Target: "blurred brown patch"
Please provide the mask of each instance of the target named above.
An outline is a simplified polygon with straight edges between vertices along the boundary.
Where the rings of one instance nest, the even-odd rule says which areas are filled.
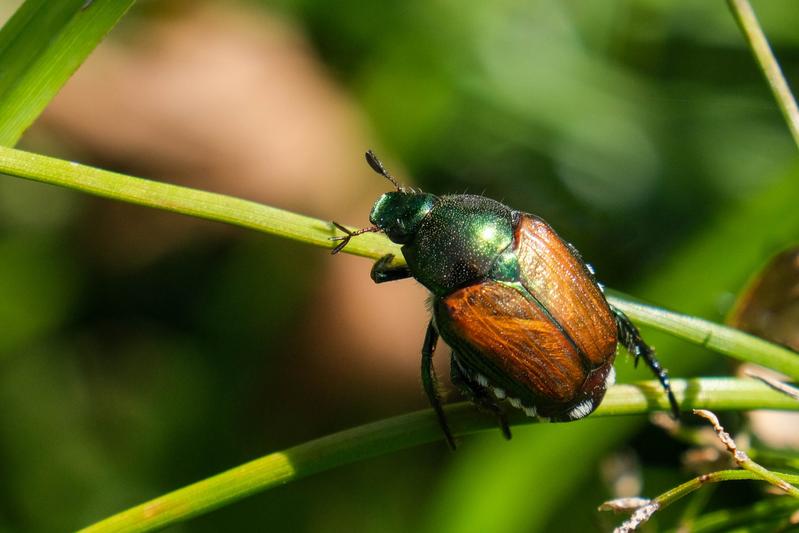
[[[799,248],[793,248],[776,255],[768,263],[751,281],[738,300],[735,307],[728,320],[730,325],[799,352]],[[750,416],[753,431],[767,444],[774,447],[799,449],[799,415],[792,413],[757,411]],[[745,364],[738,371],[743,375],[755,368],[758,375],[765,375],[782,381],[786,377],[755,365]]]
[[[368,175],[360,157],[366,143],[361,118],[352,102],[331,79],[301,35],[283,20],[240,7],[195,3],[178,14],[142,25],[125,44],[110,40],[100,46],[50,106],[43,118],[44,125],[62,132],[91,153],[129,164],[135,170],[202,188],[228,193],[329,217],[353,203],[353,188]],[[375,183],[372,189],[378,191],[381,184]]]
[[[799,249],[789,249],[775,256],[751,282],[738,301],[729,321],[731,325],[756,335],[799,351]]]
[[[37,126],[39,133],[61,137],[82,157],[135,174],[246,198],[342,223],[366,223],[371,203],[386,186],[365,165],[362,153],[371,146],[360,111],[342,88],[337,85],[298,30],[279,17],[237,4],[187,3],[169,15],[140,24],[124,42],[111,38],[102,44],[55,99]],[[320,249],[318,259],[327,269],[327,277],[306,313],[308,338],[298,340],[308,360],[300,363],[303,379],[317,386],[357,388],[378,396],[388,382],[418,395],[419,349],[426,322],[421,288],[410,281],[393,287],[376,287],[368,276],[368,261],[330,256]],[[221,238],[227,230],[224,226],[113,202],[97,201],[91,219],[89,240],[102,263],[115,268],[138,268],[194,239]]]

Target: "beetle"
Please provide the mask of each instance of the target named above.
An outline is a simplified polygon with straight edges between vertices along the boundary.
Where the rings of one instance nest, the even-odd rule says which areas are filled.
[[[452,348],[451,381],[473,402],[496,416],[505,439],[511,436],[502,401],[524,411],[529,416],[559,422],[581,419],[594,411],[615,379],[614,361],[618,344],[624,346],[634,357],[636,366],[641,357],[658,378],[668,397],[674,418],[680,414],[667,373],[625,313],[609,304],[591,268],[572,245],[561,238],[541,217],[515,210],[491,198],[465,194],[438,196],[400,185],[370,149],[365,155],[369,167],[392,183],[396,190],[380,195],[370,213],[371,226],[354,232],[333,221],[333,225],[345,234],[330,238],[338,242],[331,252],[336,255],[356,236],[368,232],[384,232],[392,242],[400,244],[406,265],[394,265],[392,253],[381,258],[372,266],[371,277],[376,284],[413,277],[431,292],[432,317],[428,325],[422,349],[421,369],[423,386],[450,448],[456,447],[443,410],[432,362],[439,335]]]

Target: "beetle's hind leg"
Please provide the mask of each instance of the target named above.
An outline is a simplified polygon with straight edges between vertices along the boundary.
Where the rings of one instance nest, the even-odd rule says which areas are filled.
[[[434,410],[441,428],[445,436],[450,449],[455,450],[456,444],[447,422],[443,409],[439,392],[437,379],[432,364],[432,358],[435,351],[439,335],[432,321],[428,325],[422,350],[422,355],[421,368],[423,387]]]
[[[679,417],[680,409],[672,390],[669,377],[667,372],[661,365],[655,355],[655,351],[643,340],[638,329],[622,311],[616,308],[611,306],[614,315],[618,330],[619,341],[634,357],[634,363],[637,367],[640,358],[643,358],[647,365],[657,377],[666,392],[672,412],[672,416],[676,419]]]
[[[457,358],[457,354],[453,352],[451,359],[451,379],[454,385],[458,386],[469,398],[481,408],[495,415],[503,435],[505,439],[510,440],[512,436],[505,412],[502,408],[489,393],[488,389],[477,383],[466,374],[461,367]]]

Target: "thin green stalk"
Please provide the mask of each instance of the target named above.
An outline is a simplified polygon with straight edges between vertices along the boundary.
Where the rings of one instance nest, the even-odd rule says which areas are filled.
[[[656,328],[693,343],[702,345],[716,352],[735,358],[768,367],[784,374],[795,380],[799,380],[799,354],[790,350],[762,339],[722,325],[696,317],[690,316],[635,302],[628,296],[623,297],[617,291],[609,291],[608,300],[638,323]]]
[[[697,491],[705,485],[738,480],[754,480],[763,481],[761,474],[750,470],[722,470],[698,476],[665,492],[650,500],[636,497],[632,498],[622,498],[604,502],[598,507],[599,511],[632,512],[631,516],[618,527],[614,529],[614,533],[629,533],[638,529],[656,513],[660,511],[686,496]],[[796,483],[799,479],[799,475],[769,472],[775,481],[784,484]]]
[[[343,431],[265,456],[129,509],[86,528],[84,532],[128,532],[153,530],[200,515],[253,494],[323,471],[368,458],[442,439],[435,415],[427,409]],[[705,408],[719,411],[758,408],[790,410],[799,410],[799,403],[755,380],[722,378],[711,379],[674,380],[674,391],[684,409]],[[658,383],[653,381],[634,385],[618,385],[611,388],[603,402],[591,417],[643,414],[656,409],[667,410],[668,404]],[[496,430],[493,418],[479,412],[470,403],[456,403],[445,408],[453,433],[460,436],[488,429]],[[517,416],[510,419],[513,424],[532,423],[531,419]]]
[[[728,5],[755,57],[768,83],[792,134],[794,140],[799,148],[799,109],[788,84],[761,28],[754,12],[748,0],[728,0]]]
[[[94,195],[239,226],[326,248],[332,248],[333,244],[329,239],[336,234],[331,223],[254,202],[219,194],[125,175],[58,159],[0,146],[0,173],[73,189]],[[373,258],[392,253],[401,258],[399,248],[380,234],[364,234],[351,241],[345,249],[347,253]]]
[[[598,511],[632,511],[630,518],[626,520],[618,527],[614,529],[614,533],[630,533],[637,530],[655,514],[684,497],[711,483],[739,480],[763,480],[759,474],[748,470],[724,470],[701,475],[667,491],[650,500],[639,498],[623,498],[605,502],[598,507]],[[779,473],[772,473],[775,478],[785,484],[799,481],[799,475]]]
[[[658,503],[659,510],[664,508],[690,493],[699,489],[709,483],[717,483],[726,481],[741,480],[753,480],[764,481],[760,474],[749,470],[722,470],[699,476],[667,491],[652,500]],[[785,483],[799,483],[799,475],[773,472],[774,477]]]
[[[235,225],[326,248],[332,248],[330,237],[336,234],[331,223],[280,209],[233,197],[125,175],[58,159],[0,146],[0,172],[13,176],[65,187],[99,196]],[[729,356],[767,366],[799,380],[799,354],[734,329],[699,319],[632,302],[614,292],[610,301],[641,322]],[[402,263],[401,249],[382,235],[368,233],[350,241],[344,252],[375,259],[389,253],[396,255],[395,264]]]

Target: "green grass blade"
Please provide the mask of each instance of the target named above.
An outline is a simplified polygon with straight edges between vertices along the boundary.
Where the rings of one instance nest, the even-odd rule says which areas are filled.
[[[328,239],[335,234],[329,222],[241,199],[228,196],[125,175],[40,155],[0,146],[0,172],[14,176],[66,187],[91,194],[235,225],[330,249],[334,244]],[[640,322],[729,356],[770,367],[799,380],[799,355],[789,350],[734,329],[700,319],[633,302],[612,291],[610,301]],[[370,258],[378,258],[391,252],[401,261],[400,249],[381,234],[364,234],[355,239],[345,248],[345,252]]]
[[[103,38],[132,5],[135,0],[95,0],[89,4],[84,0],[27,0],[0,31],[0,137],[0,144],[7,146],[14,145],[75,71]]]
[[[655,328],[714,351],[740,360],[765,366],[782,373],[799,382],[799,353],[738,330],[696,317],[673,312],[660,308],[635,302],[629,296],[625,296],[615,291],[608,291],[610,303],[619,308],[637,323]]]
[[[86,528],[85,533],[150,531],[203,514],[256,493],[327,470],[371,457],[443,439],[433,410],[426,409],[343,431],[268,455],[162,496],[122,512]],[[754,380],[730,379],[695,379],[674,381],[675,392],[685,409],[701,407],[718,411],[763,407],[775,409],[799,410],[799,403]],[[658,383],[653,381],[639,384],[614,386],[608,392],[605,400],[590,418],[639,414],[668,407]],[[447,416],[455,435],[463,435],[485,430],[496,431],[496,421],[467,402],[445,406]],[[514,424],[533,424],[533,420],[519,415],[512,418]],[[584,425],[586,420],[569,424],[575,426]]]
[[[257,203],[224,195],[128,176],[58,159],[0,146],[0,172],[8,175],[61,186],[99,196],[235,225],[330,249],[335,244],[328,239],[335,234],[333,226],[328,222]],[[352,240],[346,248],[347,253],[373,258],[389,253],[402,257],[398,247],[379,234],[364,234]]]
[[[0,97],[8,92],[15,82],[21,78],[28,66],[34,62],[42,47],[42,35],[51,36],[58,32],[60,24],[79,8],[79,2],[73,1],[57,2],[53,3],[46,0],[28,0],[21,5],[0,31],[0,59],[4,68],[0,71]]]
[[[728,0],[728,5],[746,40],[755,58],[769,85],[797,146],[799,148],[799,108],[782,71],[777,61],[752,7],[747,0]]]

